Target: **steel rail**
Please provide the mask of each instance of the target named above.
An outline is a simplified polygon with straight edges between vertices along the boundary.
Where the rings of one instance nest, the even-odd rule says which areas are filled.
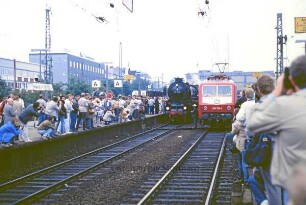
[[[225,148],[225,144],[226,138],[224,137],[221,149],[220,150],[220,151],[216,165],[214,171],[213,177],[211,181],[210,187],[206,198],[205,205],[209,205],[211,202],[213,189],[214,189],[217,179],[217,175],[218,173],[221,160],[222,157],[224,153]]]
[[[67,183],[68,182],[98,168],[107,163],[122,156],[131,151],[151,141],[172,131],[172,128],[146,141],[141,143],[138,145],[130,148],[125,151],[119,153],[108,159],[104,160],[89,167],[62,180],[35,192],[17,201],[11,204],[20,204],[25,203],[47,192]],[[113,144],[95,150],[79,156],[65,161],[36,172],[27,175],[6,183],[2,185],[2,190],[4,186],[7,188],[14,185],[25,181],[28,179],[30,179],[53,171],[57,168],[60,168],[71,163],[88,156],[93,155],[102,151],[106,151],[113,147],[115,147],[131,140],[131,139],[135,139],[139,137],[148,133],[154,133],[154,131],[158,131],[158,128],[151,130],[138,134],[134,136]]]
[[[159,189],[163,184],[167,182],[167,181],[174,172],[175,171],[177,167],[179,167],[190,154],[195,148],[202,140],[207,134],[207,131],[205,131],[187,151],[179,158],[176,162],[166,173],[151,189],[142,199],[137,205],[142,205],[146,203],[151,200],[152,197],[157,193]]]
[[[161,127],[166,126],[168,125],[162,125],[157,128],[140,133],[126,139],[120,140],[122,141],[116,142],[114,143],[101,148],[96,149],[92,151],[88,152],[78,156],[61,162],[48,167],[31,173],[13,180],[0,184],[0,191],[4,189],[7,189],[7,187],[16,183],[18,183],[23,180],[25,180],[29,178],[43,173],[67,164],[79,159],[86,157],[100,151],[112,148],[113,147],[123,143],[130,140],[134,138],[136,138],[142,135],[153,131],[160,128]]]

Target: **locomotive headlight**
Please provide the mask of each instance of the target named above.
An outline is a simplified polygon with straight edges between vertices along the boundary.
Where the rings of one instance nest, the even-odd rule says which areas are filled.
[[[170,109],[170,107],[167,106],[166,109],[168,112]]]
[[[206,111],[208,109],[207,106],[204,106],[204,110]]]
[[[187,107],[185,106],[184,105],[183,110],[187,110]]]
[[[227,106],[227,110],[231,110],[231,106]]]

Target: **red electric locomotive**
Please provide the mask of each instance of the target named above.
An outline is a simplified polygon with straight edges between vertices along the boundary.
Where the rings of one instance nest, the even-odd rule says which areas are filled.
[[[198,89],[199,89],[198,111],[198,115],[200,123],[201,124],[208,126],[212,128],[230,128],[232,123],[233,115],[234,117],[234,112],[236,97],[236,84],[225,75],[220,74],[218,75],[212,75],[208,77],[206,81],[200,82]]]

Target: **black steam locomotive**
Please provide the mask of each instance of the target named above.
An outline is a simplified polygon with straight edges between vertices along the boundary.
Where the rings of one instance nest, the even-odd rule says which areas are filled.
[[[197,106],[198,96],[198,90],[197,86],[191,85],[188,83],[183,82],[183,78],[175,78],[175,81],[169,86],[167,91],[169,99],[166,103],[165,110],[166,114],[168,114],[170,120],[173,121],[181,121],[186,122],[190,120],[191,120],[191,114],[192,106],[195,105]]]

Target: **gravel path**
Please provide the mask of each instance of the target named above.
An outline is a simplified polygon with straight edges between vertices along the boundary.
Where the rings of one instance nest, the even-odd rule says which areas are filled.
[[[181,130],[169,135],[149,144],[133,153],[130,154],[118,161],[98,170],[84,179],[79,180],[68,186],[76,186],[76,188],[69,188],[64,192],[59,192],[48,197],[43,200],[49,204],[119,204],[129,199],[133,191],[137,189],[147,178],[165,164],[167,164],[167,161],[177,153],[186,151],[191,145],[195,136],[199,136],[203,131],[199,130],[189,131],[191,130]],[[52,203],[48,200],[54,201]]]

